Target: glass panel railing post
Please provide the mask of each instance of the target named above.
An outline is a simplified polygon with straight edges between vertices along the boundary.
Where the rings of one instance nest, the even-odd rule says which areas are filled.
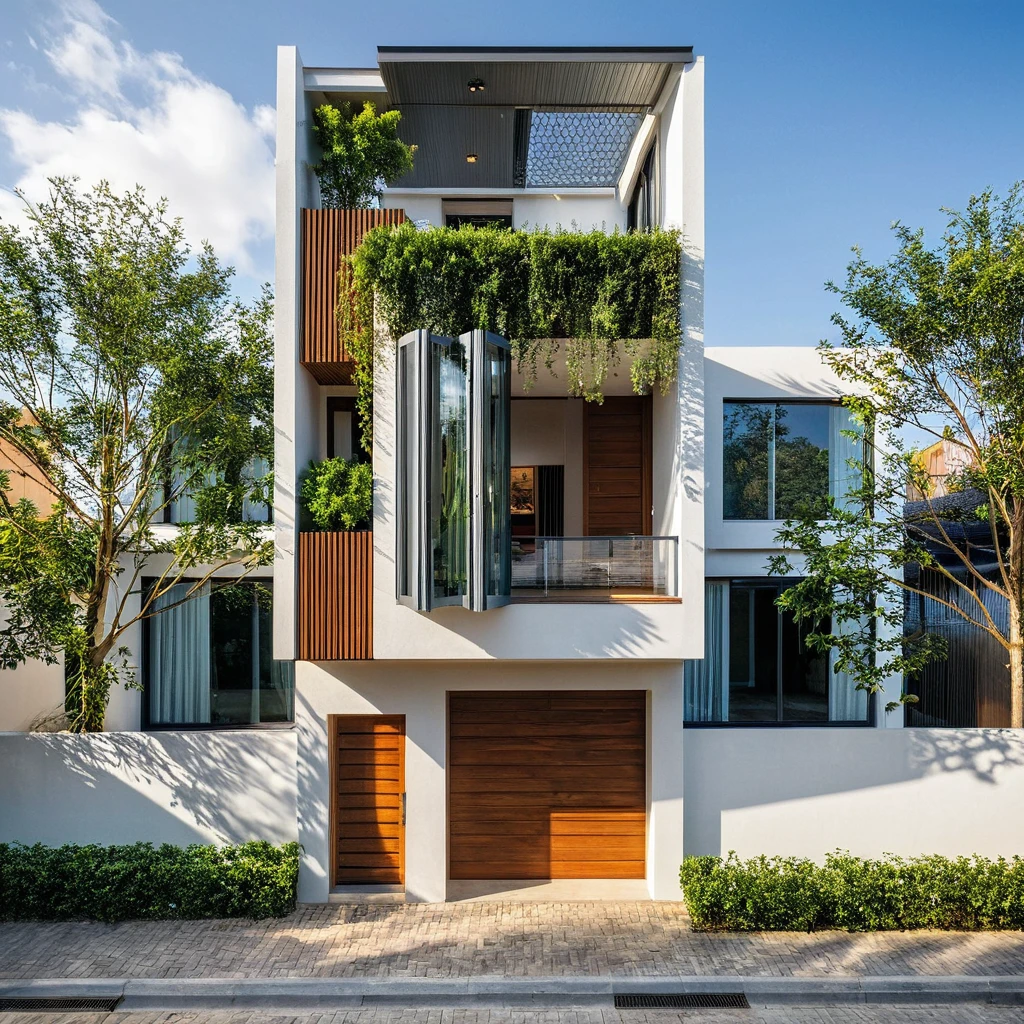
[[[544,589],[545,598],[549,593],[549,568],[548,545],[545,541],[543,542],[537,541],[543,544],[543,567]]]

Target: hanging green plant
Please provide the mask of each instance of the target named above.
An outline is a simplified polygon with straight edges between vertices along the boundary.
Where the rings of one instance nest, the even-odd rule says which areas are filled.
[[[509,339],[521,372],[532,383],[542,362],[549,368],[560,346],[565,348],[568,395],[601,402],[608,369],[626,355],[634,390],[643,395],[656,387],[665,393],[675,377],[681,339],[680,306],[681,243],[677,232],[624,233],[541,231],[527,232],[496,228],[433,228],[421,231],[408,222],[400,226],[374,228],[342,268],[339,281],[339,323],[342,336],[358,367],[354,379],[365,444],[372,443],[372,375],[374,314],[394,339],[418,328],[453,337],[472,329],[487,329]]]

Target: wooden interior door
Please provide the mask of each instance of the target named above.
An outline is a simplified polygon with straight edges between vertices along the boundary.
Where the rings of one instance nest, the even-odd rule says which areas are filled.
[[[583,406],[583,534],[587,536],[652,535],[652,419],[653,405],[651,396],[607,396],[602,405],[586,401]]]
[[[646,692],[642,690],[612,691],[453,692],[449,699],[449,875],[450,879],[645,878],[646,818]]]
[[[378,715],[331,715],[331,736],[333,885],[404,884],[405,782],[404,763],[405,741],[405,717]]]

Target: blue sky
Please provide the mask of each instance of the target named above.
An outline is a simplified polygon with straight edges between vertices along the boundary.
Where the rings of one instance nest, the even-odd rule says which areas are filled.
[[[706,340],[708,344],[811,344],[829,334],[834,299],[823,291],[824,280],[842,275],[853,243],[877,260],[891,252],[890,223],[895,219],[936,232],[943,226],[942,206],[962,207],[969,195],[990,184],[1000,191],[1024,176],[1024,62],[1024,5],[1019,2],[833,2],[649,1],[643,4],[522,0],[516,3],[395,1],[387,3],[178,0],[172,5],[123,0],[7,0],[0,38],[0,186],[37,188],[48,172],[77,170],[85,178],[137,179],[170,199],[193,231],[209,237],[239,269],[242,291],[272,275],[272,116],[276,44],[297,43],[307,64],[371,66],[377,44],[690,44],[706,58]],[[11,198],[0,192],[0,214],[11,212]]]

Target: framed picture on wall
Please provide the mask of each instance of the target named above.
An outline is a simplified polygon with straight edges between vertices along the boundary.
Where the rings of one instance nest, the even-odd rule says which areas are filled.
[[[535,482],[535,469],[532,465],[528,467],[511,467],[511,511],[513,515],[534,515],[536,507]]]

